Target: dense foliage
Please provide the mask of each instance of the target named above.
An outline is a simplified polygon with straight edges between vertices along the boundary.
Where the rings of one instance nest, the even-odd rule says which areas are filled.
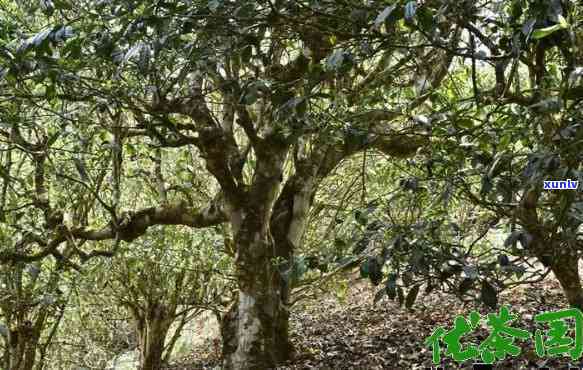
[[[379,288],[374,302],[392,298],[410,310],[422,292],[440,291],[470,302],[496,308],[499,291],[540,280],[552,270],[571,305],[583,308],[583,293],[578,268],[582,247],[583,202],[582,193],[583,8],[570,0],[398,1],[228,1],[224,0],[142,1],[0,0],[0,344],[2,367],[17,370],[51,368],[104,368],[111,357],[138,347],[140,368],[157,369],[172,361],[173,348],[185,324],[204,311],[215,312],[221,324],[224,369],[265,369],[292,358],[294,350],[289,340],[289,315],[294,303],[319,292],[338,288],[338,276],[357,270]],[[579,180],[578,191],[545,191],[543,180]]]

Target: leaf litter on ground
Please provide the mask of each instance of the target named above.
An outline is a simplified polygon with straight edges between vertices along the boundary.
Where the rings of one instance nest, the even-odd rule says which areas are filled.
[[[293,360],[277,368],[281,370],[327,369],[334,370],[352,369],[373,370],[425,369],[432,366],[432,354],[430,348],[425,345],[425,341],[439,325],[450,331],[456,316],[461,315],[467,317],[472,310],[477,310],[485,321],[487,313],[498,313],[499,305],[509,305],[513,314],[519,316],[512,326],[535,332],[534,316],[542,312],[557,311],[568,307],[558,282],[553,278],[528,286],[519,286],[500,295],[497,309],[493,310],[485,306],[476,306],[465,304],[454,297],[435,292],[419,297],[412,310],[400,307],[398,303],[384,298],[374,305],[375,288],[363,280],[355,278],[345,299],[342,303],[332,294],[300,303],[293,308],[291,316],[291,336],[296,352]],[[521,355],[496,362],[495,369],[534,369],[545,366],[555,369],[571,366],[581,368],[583,363],[570,362],[566,357],[543,359],[536,356],[534,349],[534,340],[514,342],[522,348]],[[195,348],[191,357],[167,369],[220,369],[220,358],[216,343],[205,348]],[[486,338],[489,332],[486,328],[480,328],[463,338],[462,343],[478,344]],[[442,353],[442,365],[447,369],[472,369],[472,363],[457,364]]]

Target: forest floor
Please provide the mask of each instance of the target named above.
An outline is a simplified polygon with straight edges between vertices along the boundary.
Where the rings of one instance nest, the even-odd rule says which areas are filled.
[[[398,303],[384,299],[374,305],[373,300],[375,289],[366,280],[354,281],[344,301],[340,301],[332,294],[315,300],[305,301],[294,307],[291,323],[292,338],[297,350],[294,360],[278,369],[285,370],[316,369],[330,370],[353,369],[418,369],[431,368],[432,354],[430,348],[425,346],[424,341],[439,325],[448,330],[452,329],[455,316],[462,315],[467,317],[470,311],[477,310],[485,321],[486,314],[500,312],[483,307],[464,306],[458,299],[432,293],[426,296],[421,293],[412,311],[399,307]],[[534,334],[535,328],[533,317],[539,313],[564,309],[567,305],[557,281],[553,278],[548,278],[544,281],[527,287],[519,287],[501,294],[498,305],[509,305],[512,313],[519,317],[511,326],[522,328]],[[509,357],[496,363],[495,369],[534,369],[547,366],[553,370],[568,367],[581,368],[583,363],[572,363],[565,357],[546,359],[538,357],[534,350],[534,339],[524,341],[518,340],[514,343],[522,347],[522,353],[517,357]],[[188,364],[177,365],[171,369],[220,369],[217,350],[210,345],[196,348]],[[480,344],[489,334],[488,329],[482,328],[464,337],[462,343]],[[442,354],[442,365],[447,369],[472,369],[471,363],[458,365]]]

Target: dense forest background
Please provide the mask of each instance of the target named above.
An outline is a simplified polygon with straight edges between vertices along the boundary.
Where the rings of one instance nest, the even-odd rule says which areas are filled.
[[[494,311],[503,302],[527,309],[534,299],[523,292],[543,292],[547,283],[560,290],[551,300],[559,307],[583,307],[579,262],[583,249],[583,8],[577,1],[559,0],[296,0],[76,0],[0,0],[0,368],[8,370],[73,369],[107,369],[121,354],[136,350],[139,370],[202,368],[197,359],[177,367],[186,331],[192,338],[202,334],[191,323],[217,320],[217,335],[202,344],[217,357],[212,366],[225,369],[266,369],[293,364],[312,350],[297,343],[323,334],[313,328],[331,321],[342,338],[355,324],[338,313],[345,307],[367,319],[373,333],[391,338],[380,368],[401,369],[430,364],[431,356],[411,357],[407,366],[390,356],[414,339],[383,325],[394,315],[400,328],[412,327],[429,306]],[[544,191],[543,180],[579,180],[579,190]],[[340,351],[347,362],[370,349],[362,341]],[[418,329],[417,352],[435,325]],[[311,321],[304,315],[307,307],[329,313]],[[340,311],[328,312],[334,296]]]

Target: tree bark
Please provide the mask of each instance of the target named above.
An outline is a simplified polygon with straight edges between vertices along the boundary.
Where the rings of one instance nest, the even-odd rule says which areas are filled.
[[[342,159],[365,148],[363,144],[348,136],[343,144],[330,144],[326,136],[322,136],[312,152],[305,152],[300,144],[294,152],[295,173],[287,180],[280,194],[278,194],[287,147],[278,147],[274,141],[268,146],[257,147],[257,167],[255,181],[242,200],[237,198],[228,208],[230,222],[234,231],[237,254],[236,262],[239,286],[239,296],[222,320],[224,369],[268,369],[293,358],[293,349],[289,337],[289,296],[292,287],[281,273],[292,267],[294,252],[300,245],[310,209],[319,184]],[[392,155],[408,156],[419,147],[418,141],[406,142],[391,140],[375,140],[372,146]]]
[[[282,317],[283,313],[281,298],[281,279],[276,267],[273,263],[273,246],[265,236],[256,233],[238,243],[239,252],[237,269],[240,288],[237,300],[231,307],[224,319],[222,324],[224,369],[263,370],[273,368],[286,357],[289,349],[288,331],[283,329],[287,329],[287,317]]]
[[[220,323],[220,327],[222,342],[222,355],[225,360],[229,357],[233,355],[237,348],[237,340],[236,333],[237,335],[238,317],[238,297],[229,307],[221,318]]]
[[[550,268],[559,282],[570,305],[583,310],[583,291],[580,280],[578,264],[579,258],[576,250],[571,248],[571,246],[553,242],[552,232],[550,232],[542,226],[537,213],[537,207],[539,198],[541,194],[541,189],[534,189],[527,192],[521,201],[518,211],[519,218],[525,229],[529,233],[532,238],[529,248],[533,251],[539,261],[545,266]]]
[[[289,337],[290,297],[292,287],[291,282],[284,279],[281,273],[292,268],[295,251],[301,246],[301,239],[306,226],[308,214],[312,204],[317,185],[314,180],[316,173],[309,175],[295,176],[288,181],[277,201],[270,223],[274,244],[274,250],[277,258],[282,261],[279,270],[281,286],[280,291],[281,310],[275,323],[278,347],[279,352],[277,353],[278,363],[283,363],[293,358],[295,351]]]
[[[223,354],[226,369],[259,369],[272,368],[293,358],[294,349],[289,337],[290,295],[292,287],[282,273],[292,267],[295,250],[300,247],[301,241],[307,222],[309,211],[319,184],[339,162],[344,157],[355,152],[355,148],[338,147],[321,143],[318,149],[304,157],[298,152],[294,159],[296,172],[287,181],[273,205],[268,224],[255,225],[256,230],[264,230],[264,234],[260,233],[248,240],[255,241],[262,240],[264,244],[243,242],[237,244],[239,275],[240,281],[251,281],[250,285],[245,283],[246,289],[241,288],[242,295],[230,308],[222,321]],[[241,321],[242,313],[254,311],[250,306],[254,306],[258,301],[261,308],[255,315],[261,324],[259,332],[264,336],[264,340],[257,347],[266,346],[264,352],[252,350],[248,353],[260,354],[261,359],[247,365],[235,353],[241,354],[241,338],[237,339],[253,321],[252,314]],[[254,277],[263,266],[268,266],[268,271],[261,271],[262,277]],[[271,261],[274,256],[278,262],[278,267]],[[247,250],[251,253],[240,253]],[[262,212],[252,212],[257,215]],[[237,230],[237,225],[232,226]]]
[[[170,325],[172,321],[168,311],[162,305],[153,305],[148,311],[142,319],[138,319],[139,343],[140,359],[139,370],[157,370],[161,369],[165,342]]]
[[[268,345],[266,353],[261,355],[266,361],[264,365],[260,361],[256,367],[236,367],[244,365],[236,361],[225,362],[225,368],[242,369],[259,369],[263,366],[274,366],[290,360],[293,356],[294,350],[289,337],[289,296],[291,289],[290,285],[283,279],[281,271],[290,267],[293,256],[293,249],[290,243],[275,242],[275,244],[270,247],[263,247],[264,249],[274,251],[276,256],[284,259],[283,264],[278,267],[273,265],[266,256],[255,259],[256,263],[243,264],[243,268],[238,271],[246,280],[252,282],[243,293],[247,295],[242,300],[241,295],[231,305],[222,319],[221,326],[221,334],[223,341],[223,355],[226,360],[235,355],[239,345],[238,335],[244,335],[251,319],[248,315],[245,323],[239,321],[241,311],[254,311],[259,321],[263,319],[267,322],[261,324],[262,332],[266,336],[265,341]],[[268,270],[260,277],[255,277],[259,266],[269,266]],[[261,302],[259,311],[255,308],[251,309],[250,301]],[[250,265],[250,269],[244,267]]]
[[[253,184],[244,195],[244,199],[235,199],[231,205],[230,220],[233,229],[236,252],[236,268],[239,291],[236,302],[227,315],[222,327],[224,336],[224,369],[264,370],[273,368],[286,356],[288,340],[282,345],[281,341],[287,337],[287,330],[283,333],[279,333],[283,310],[282,297],[282,289],[283,283],[276,260],[275,246],[270,228],[270,221],[281,184],[284,165],[288,150],[287,146],[270,145],[257,147],[257,165]]]
[[[24,323],[10,333],[9,366],[10,370],[32,370],[34,366],[36,358],[36,350],[40,336],[38,331],[27,322]]]
[[[569,253],[555,259],[551,262],[550,267],[556,277],[559,281],[568,301],[571,306],[583,310],[583,290],[580,278],[578,265],[579,259],[574,253]]]

